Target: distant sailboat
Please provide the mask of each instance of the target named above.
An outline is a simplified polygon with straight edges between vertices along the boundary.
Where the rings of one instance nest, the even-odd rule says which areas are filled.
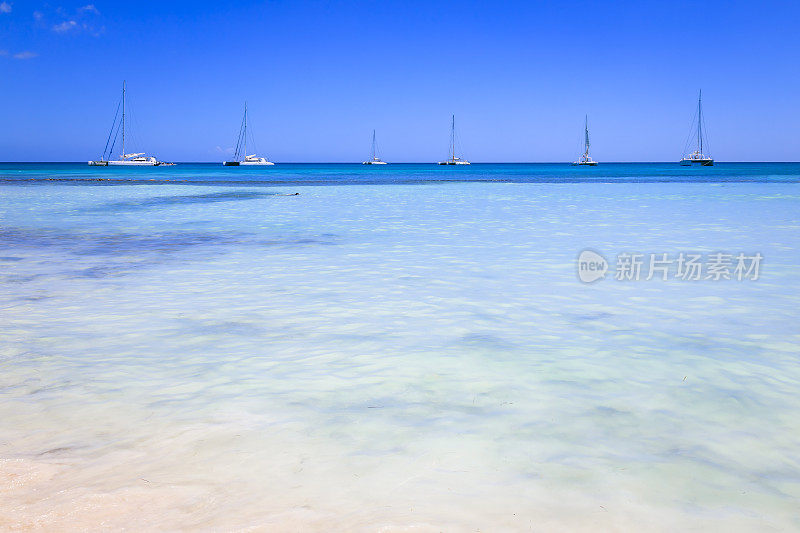
[[[117,123],[117,114],[115,116],[103,155],[100,159],[87,162],[91,166],[170,166],[175,163],[166,163],[158,160],[154,157],[146,157],[144,153],[135,153],[125,154],[125,148],[126,126],[126,83],[124,80],[122,89],[121,110],[122,108],[121,122]],[[111,159],[115,143],[121,131],[121,153],[118,159]],[[119,113],[119,106],[116,112]]]
[[[247,127],[248,123],[247,114],[247,104],[245,103],[243,120],[241,124],[236,146],[233,160],[223,162],[223,166],[270,166],[275,164],[263,157],[259,157],[255,154],[247,155]]]
[[[697,120],[696,141],[696,149],[681,159],[680,164],[684,166],[700,165],[703,166],[714,166],[714,161],[711,156],[704,153],[704,138],[703,127],[704,123],[702,111],[702,92],[701,90],[698,99],[698,104],[696,122]],[[687,141],[687,149],[695,132],[694,130]],[[707,141],[705,144],[707,149]]]
[[[455,156],[456,145],[455,122],[455,118],[453,114],[451,124],[450,149],[450,157],[448,160],[442,161],[437,164],[442,165],[468,165],[471,163],[467,161]]]
[[[588,118],[588,114],[585,118],[585,142],[584,151],[582,155],[576,161],[571,164],[574,166],[596,166],[598,163],[591,158],[589,154],[590,141],[589,141]]]
[[[372,154],[371,159],[362,163],[366,165],[383,165],[388,164],[383,161],[377,156],[376,139],[376,133],[373,129],[372,144]]]

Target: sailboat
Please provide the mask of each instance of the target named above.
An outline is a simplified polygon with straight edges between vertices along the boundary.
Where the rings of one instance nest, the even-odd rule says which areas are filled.
[[[362,164],[367,165],[383,165],[388,164],[383,161],[377,156],[376,139],[376,133],[373,129],[372,144],[372,149],[371,153],[372,153],[371,159],[363,162]]]
[[[444,161],[441,161],[437,164],[442,165],[468,165],[471,164],[467,161],[455,156],[456,141],[455,126],[455,118],[453,114],[451,124],[450,149],[450,158]]]
[[[241,124],[236,146],[233,160],[223,162],[223,166],[270,166],[275,164],[263,157],[259,157],[255,154],[247,155],[247,127],[248,123],[247,114],[247,103],[245,103],[243,120]]]
[[[590,140],[589,142],[588,119],[588,114],[585,118],[585,136],[584,151],[582,155],[577,160],[572,163],[573,166],[596,166],[598,163],[591,158],[589,154]]]
[[[91,166],[171,166],[175,163],[166,163],[158,160],[153,156],[148,157],[143,153],[125,153],[126,121],[126,81],[123,82],[121,105],[122,114],[120,123],[116,120],[119,112],[119,106],[115,115],[104,152],[100,159],[87,162]],[[118,159],[111,159],[115,144],[120,132],[121,132],[121,153]]]
[[[682,158],[680,162],[681,166],[690,166],[694,165],[709,166],[714,166],[714,161],[711,156],[704,153],[704,139],[703,127],[704,123],[702,111],[702,92],[701,90],[698,99],[698,104],[696,122],[697,120],[696,140],[697,144],[695,150]],[[687,147],[691,141],[691,137],[694,133],[693,131],[687,142]],[[707,141],[705,144],[707,146]]]

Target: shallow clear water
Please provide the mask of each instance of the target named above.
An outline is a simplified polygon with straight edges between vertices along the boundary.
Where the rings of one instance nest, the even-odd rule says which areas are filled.
[[[800,327],[800,194],[797,164],[742,174],[736,182],[680,183],[625,167],[616,183],[555,183],[532,171],[513,181],[502,171],[480,170],[500,182],[432,182],[436,169],[405,181],[396,169],[388,183],[354,184],[367,173],[352,165],[326,182],[324,165],[304,172],[300,165],[282,174],[321,185],[216,183],[225,176],[186,173],[214,184],[147,184],[128,170],[125,185],[41,181],[43,177],[69,178],[72,167],[27,181],[0,184],[0,306],[4,323],[0,351],[0,526],[85,529],[98,527],[303,530],[633,530],[720,529],[754,531],[800,529],[796,511],[800,490]],[[614,256],[621,252],[759,252],[765,257],[760,279],[756,281],[602,281],[588,286],[577,280],[575,258],[586,247]]]

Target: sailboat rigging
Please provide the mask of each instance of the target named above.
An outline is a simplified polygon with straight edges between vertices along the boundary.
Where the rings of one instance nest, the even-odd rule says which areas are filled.
[[[697,114],[696,119],[696,149],[681,159],[680,164],[683,166],[699,165],[704,166],[714,166],[714,159],[703,151],[709,147],[703,131],[704,122],[702,110],[702,91],[699,92]],[[695,131],[692,127],[692,132],[687,140],[686,152],[693,136]]]
[[[596,166],[598,163],[591,158],[589,154],[589,149],[590,145],[588,125],[588,114],[585,117],[585,122],[584,151],[582,155],[577,160],[572,163],[573,166]]]
[[[118,105],[104,151],[100,159],[87,162],[91,166],[170,166],[175,163],[166,163],[158,160],[154,156],[146,157],[144,153],[125,153],[126,133],[126,82],[123,80],[122,94],[121,101]],[[116,139],[121,136],[121,153],[118,159],[111,159],[116,143]],[[120,120],[118,122],[120,106],[122,111]]]
[[[452,115],[451,125],[450,144],[450,156],[448,160],[438,162],[439,165],[469,165],[469,162],[460,158],[455,155],[456,151],[456,142],[455,121],[455,117],[456,116]]]
[[[372,140],[371,157],[369,160],[363,162],[362,164],[369,165],[383,165],[388,164],[381,160],[377,155],[376,135],[376,131],[373,130]]]
[[[241,123],[234,154],[233,160],[223,162],[223,166],[270,166],[275,164],[263,157],[259,157],[255,154],[248,155],[247,151],[248,132],[247,134],[248,120],[248,116],[247,103],[245,102],[243,119]]]

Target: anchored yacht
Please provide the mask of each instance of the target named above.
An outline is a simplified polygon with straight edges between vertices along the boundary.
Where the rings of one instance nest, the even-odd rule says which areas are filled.
[[[363,162],[362,164],[367,165],[386,165],[387,163],[383,161],[377,156],[376,135],[375,129],[374,131],[373,129],[371,158],[368,160]]]
[[[103,154],[99,160],[88,161],[88,165],[93,166],[170,166],[175,163],[165,163],[152,156],[146,157],[144,153],[125,153],[126,133],[126,83],[124,80],[123,85],[121,102],[117,109],[107,141]],[[111,159],[117,139],[121,135],[121,154],[118,159]],[[120,121],[117,120],[119,115],[120,107],[122,112]]]
[[[597,166],[598,163],[591,158],[589,154],[590,141],[589,141],[588,118],[588,114],[585,118],[585,136],[584,151],[582,155],[577,160],[572,163],[573,166]]]
[[[247,130],[248,124],[247,107],[247,103],[245,103],[243,120],[241,124],[236,146],[233,160],[223,162],[223,166],[271,166],[275,163],[268,161],[265,157],[260,157],[255,154],[247,155],[247,147],[248,135]]]
[[[441,161],[437,164],[442,165],[470,165],[470,162],[460,158],[455,155],[456,145],[455,118],[453,114],[451,122],[450,149],[450,158],[444,161]]]
[[[704,166],[714,166],[714,160],[709,154],[704,153],[704,144],[707,149],[707,140],[703,131],[704,121],[702,111],[702,92],[701,90],[698,99],[698,105],[696,119],[697,124],[696,129],[692,128],[692,132],[687,140],[687,148],[693,138],[696,134],[696,149],[685,156],[680,160],[680,165],[685,166],[699,165]]]

